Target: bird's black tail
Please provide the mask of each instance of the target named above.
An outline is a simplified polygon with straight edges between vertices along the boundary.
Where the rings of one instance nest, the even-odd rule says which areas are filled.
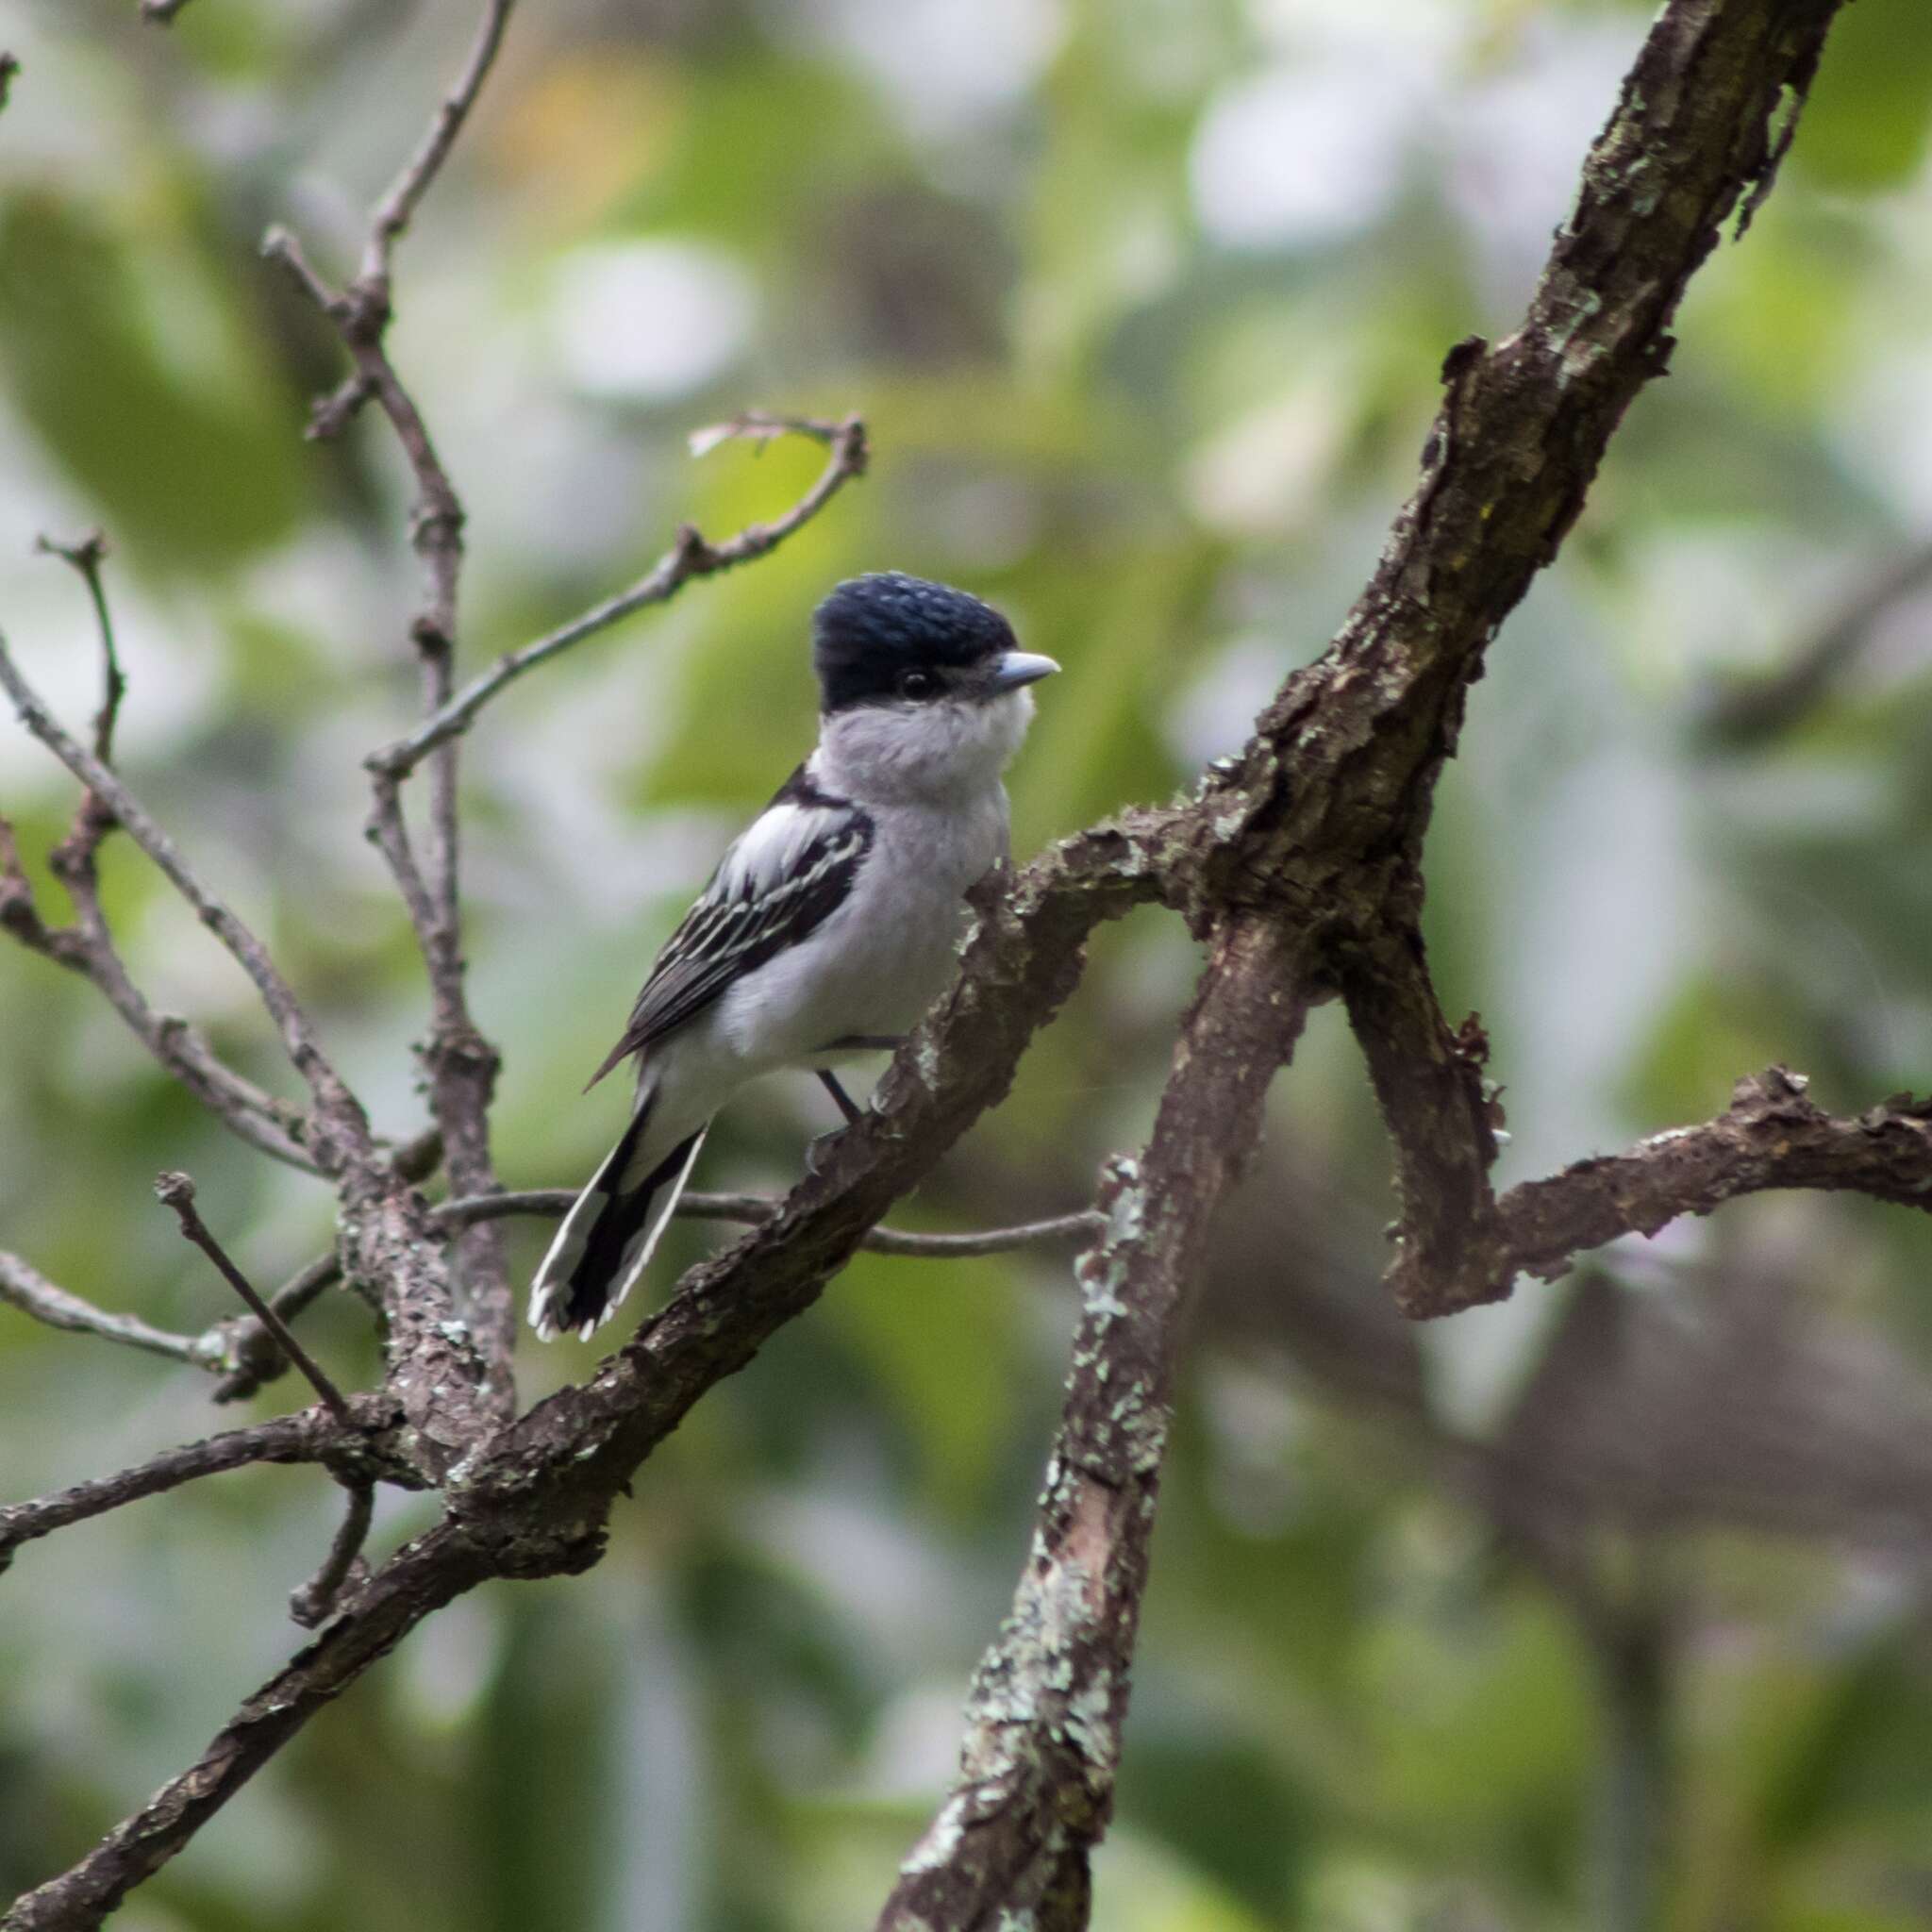
[[[531,1292],[529,1319],[542,1340],[571,1328],[585,1338],[615,1310],[639,1280],[675,1206],[708,1129],[703,1127],[657,1158],[648,1135],[654,1097],[646,1095],[622,1138],[572,1208],[538,1272]]]

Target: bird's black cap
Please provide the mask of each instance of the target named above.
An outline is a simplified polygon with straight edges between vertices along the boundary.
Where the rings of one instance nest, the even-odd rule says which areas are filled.
[[[928,671],[942,676],[990,664],[1016,646],[1011,625],[997,610],[971,594],[939,583],[891,572],[861,575],[837,585],[814,612],[813,659],[825,713],[895,695],[908,670]]]

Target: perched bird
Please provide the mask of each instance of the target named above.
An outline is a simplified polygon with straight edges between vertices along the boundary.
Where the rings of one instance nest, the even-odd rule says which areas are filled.
[[[822,699],[818,745],[725,853],[702,894],[658,954],[621,1037],[590,1084],[633,1055],[639,1061],[637,1098],[628,1126],[565,1219],[533,1282],[529,1320],[545,1340],[568,1328],[587,1337],[635,1287],[683,1189],[713,1116],[747,1082],[780,1068],[814,1070],[849,1122],[860,1116],[831,1070],[856,1053],[893,1047],[948,982],[966,919],[965,893],[1008,854],[1008,807],[1001,777],[1033,715],[1030,685],[1059,668],[1051,658],[1020,651],[1008,620],[977,598],[940,584],[891,572],[841,582],[814,612],[813,659]]]

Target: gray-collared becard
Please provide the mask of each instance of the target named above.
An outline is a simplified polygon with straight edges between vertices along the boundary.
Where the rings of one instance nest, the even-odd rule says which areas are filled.
[[[543,1338],[570,1328],[587,1337],[635,1287],[687,1181],[713,1116],[746,1082],[781,1068],[816,1071],[850,1119],[858,1115],[831,1070],[856,1054],[893,1043],[948,984],[967,919],[965,893],[1008,855],[1008,811],[1002,777],[1032,717],[1031,684],[1058,669],[1052,659],[1019,650],[1009,623],[987,603],[955,589],[892,572],[841,583],[814,613],[813,658],[822,698],[818,746],[726,852],[704,891],[658,956],[621,1037],[591,1083],[631,1056],[638,1059],[637,1101],[628,1126],[564,1221],[533,1282],[529,1319]]]

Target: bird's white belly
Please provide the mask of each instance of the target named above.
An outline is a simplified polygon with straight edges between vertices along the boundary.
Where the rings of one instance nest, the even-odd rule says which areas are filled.
[[[1004,855],[1004,813],[983,824],[950,818],[928,827],[917,821],[883,827],[849,898],[804,943],[781,955],[731,989],[717,1008],[721,1042],[758,1068],[828,1065],[846,1056],[828,1051],[836,1041],[856,1037],[896,1037],[908,1031],[949,982],[969,915],[963,894]]]

